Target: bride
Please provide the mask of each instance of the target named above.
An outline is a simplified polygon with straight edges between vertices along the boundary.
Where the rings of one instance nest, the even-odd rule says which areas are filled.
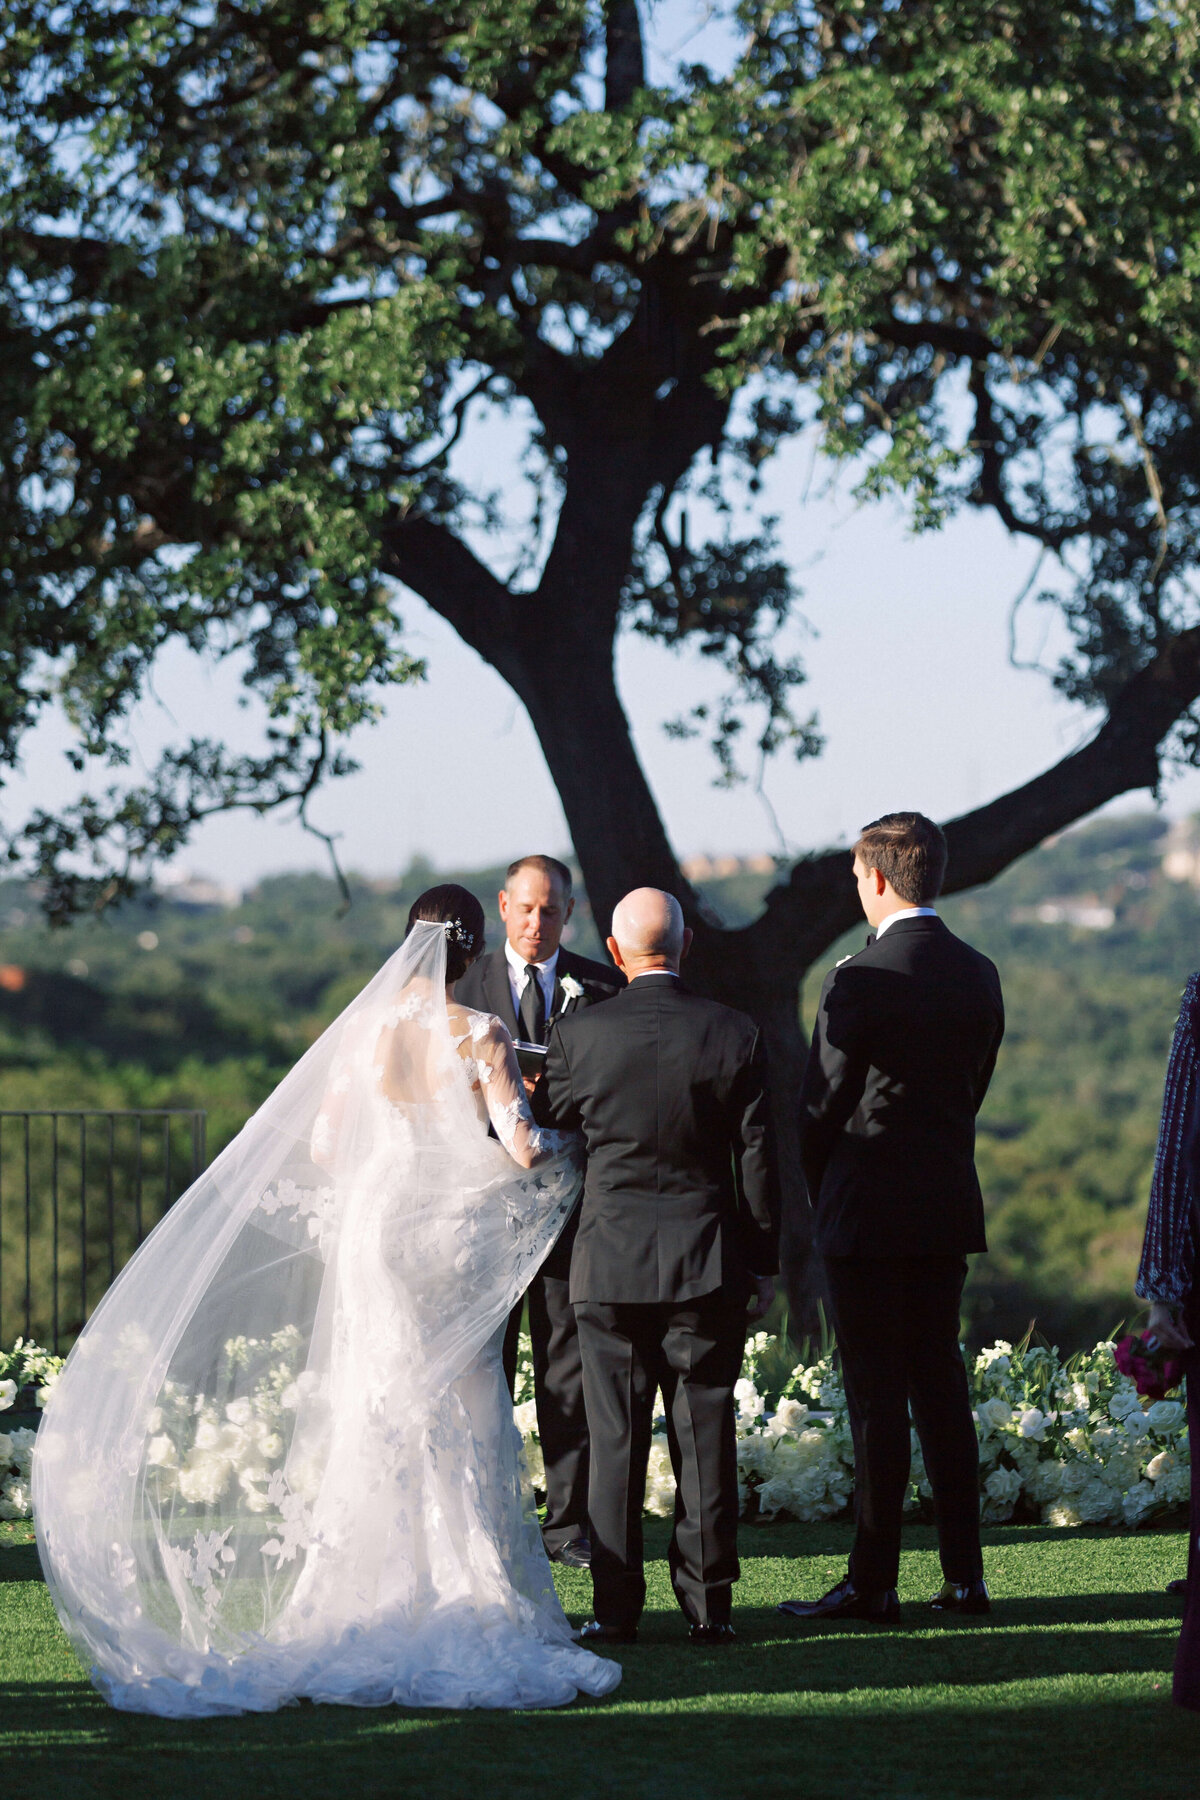
[[[102,1694],[116,1707],[179,1717],[273,1709],[301,1698],[347,1704],[509,1708],[557,1705],[615,1688],[621,1669],[577,1646],[558,1601],[519,1464],[520,1445],[499,1357],[505,1321],[571,1211],[580,1184],[579,1140],[534,1126],[508,1034],[500,1021],[455,1004],[451,986],[484,947],[484,911],[463,887],[433,887],[412,908],[406,941],[147,1239],[82,1331],[39,1430],[32,1485],[41,1559],[63,1625]]]

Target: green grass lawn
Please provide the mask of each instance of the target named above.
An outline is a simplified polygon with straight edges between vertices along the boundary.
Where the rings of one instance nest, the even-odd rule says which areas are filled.
[[[1180,1800],[1200,1788],[1200,1718],[1170,1706],[1170,1673],[1180,1607],[1162,1588],[1185,1565],[1183,1534],[997,1528],[984,1535],[994,1609],[990,1619],[939,1626],[924,1603],[939,1579],[931,1529],[910,1529],[901,1580],[905,1627],[890,1633],[855,1624],[807,1629],[772,1610],[780,1598],[816,1596],[842,1574],[849,1528],[840,1524],[744,1529],[733,1648],[692,1651],[668,1588],[663,1526],[650,1527],[650,1599],[639,1645],[620,1653],[625,1679],[613,1698],[550,1712],[445,1714],[300,1706],[272,1716],[182,1724],[112,1712],[88,1685],[55,1621],[27,1526],[0,1527],[0,1765],[8,1769],[3,1791],[36,1800],[236,1800],[357,1800],[418,1793],[434,1800],[791,1800],[795,1796],[944,1800],[1140,1800],[1160,1793]],[[588,1577],[562,1570],[559,1590],[570,1613],[587,1614]]]

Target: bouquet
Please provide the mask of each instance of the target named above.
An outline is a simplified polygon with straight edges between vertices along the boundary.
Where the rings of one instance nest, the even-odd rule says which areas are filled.
[[[1128,1334],[1114,1345],[1113,1357],[1118,1370],[1133,1381],[1139,1394],[1160,1401],[1184,1379],[1184,1365],[1177,1355],[1163,1347],[1151,1332],[1145,1331],[1139,1335]]]

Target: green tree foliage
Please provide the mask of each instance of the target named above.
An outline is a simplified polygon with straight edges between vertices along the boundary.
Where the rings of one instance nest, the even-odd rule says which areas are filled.
[[[762,703],[758,750],[818,748],[814,722],[794,716],[789,697],[804,670],[772,649],[794,597],[765,523],[692,545],[668,509],[691,489],[726,498],[804,419],[819,419],[828,451],[855,460],[863,493],[904,492],[919,526],[980,505],[1064,560],[1076,650],[1057,678],[1077,698],[1110,705],[1190,622],[1184,584],[1195,554],[1196,13],[1191,4],[853,1],[726,6],[728,68],[683,67],[654,85],[633,0],[431,6],[420,0],[120,5],[16,0],[0,26],[0,249],[3,584],[1,762],[54,692],[66,700],[84,756],[123,760],[119,725],[166,640],[245,657],[274,722],[263,756],[231,758],[210,741],[178,746],[145,787],[32,821],[15,846],[40,865],[53,911],[111,892],[210,809],[299,797],[339,765],[332,741],[379,705],[379,687],[420,672],[403,646],[388,575],[414,586],[508,677],[530,707],[557,777],[578,749],[549,714],[535,644],[604,669],[620,619],[671,643],[695,642],[727,670],[732,686],[701,721],[731,779],[748,697]],[[449,453],[485,399],[524,409],[534,540],[506,576],[475,555],[498,520],[488,497],[455,478]],[[564,794],[597,900],[627,878],[620,854]],[[682,887],[647,794],[632,855]],[[1190,672],[1157,736],[1191,699]]]
[[[804,664],[779,646],[796,594],[755,494],[764,462],[807,423],[868,496],[901,494],[918,529],[967,507],[988,510],[1047,559],[1032,589],[1064,610],[1073,645],[1054,679],[1091,712],[1095,735],[1053,770],[950,826],[952,886],[969,888],[1116,794],[1157,783],[1164,755],[1197,756],[1200,634],[1191,582],[1197,557],[1197,267],[1200,13],[1181,0],[720,0],[721,67],[650,61],[637,0],[247,0],[11,1],[0,27],[0,769],[56,694],[77,726],[80,761],[125,762],[122,722],[167,641],[239,659],[270,720],[261,755],[233,756],[210,739],[175,745],[149,777],[7,828],[13,860],[38,876],[53,916],[119,895],[212,809],[299,803],[343,763],[337,740],[421,668],[405,647],[396,596],[415,590],[512,685],[537,731],[597,911],[646,880],[678,892],[695,926],[694,979],[760,1018],[773,1064],[785,1171],[798,1184],[792,1096],[804,1053],[794,999],[805,971],[856,916],[844,852],[804,859],[744,931],[718,931],[682,875],[636,754],[614,677],[614,641],[628,628],[708,656],[723,691],[674,730],[709,734],[723,780],[772,751],[817,752],[819,723],[795,702]],[[456,452],[498,406],[525,438],[500,494],[465,480]],[[522,482],[530,516],[514,528],[505,508]]]

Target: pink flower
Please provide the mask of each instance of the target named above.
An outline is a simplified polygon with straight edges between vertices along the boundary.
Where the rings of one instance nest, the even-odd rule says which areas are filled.
[[[1183,1380],[1184,1368],[1180,1359],[1171,1356],[1156,1342],[1151,1346],[1148,1331],[1136,1336],[1128,1334],[1114,1346],[1114,1361],[1119,1371],[1133,1381],[1139,1394],[1160,1400]]]

